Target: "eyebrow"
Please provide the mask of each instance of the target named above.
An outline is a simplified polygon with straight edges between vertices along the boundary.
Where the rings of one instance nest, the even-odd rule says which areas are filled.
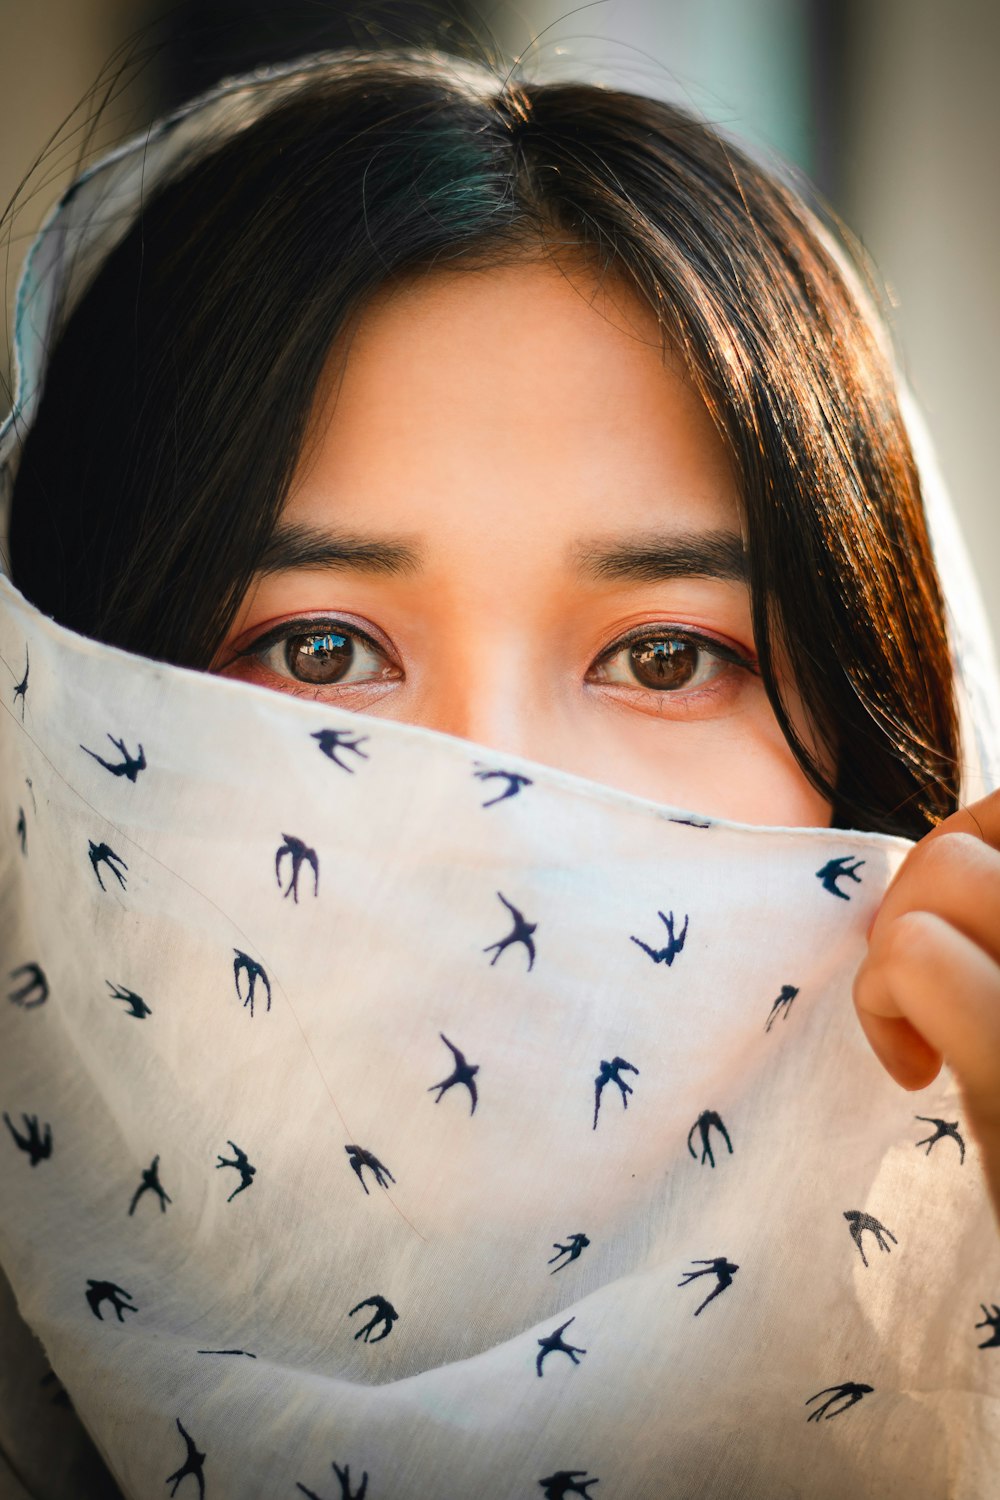
[[[578,543],[571,554],[579,572],[601,581],[658,582],[681,577],[704,577],[745,583],[747,579],[747,560],[743,539],[738,533],[726,530],[645,535],[631,539],[599,539]]]
[[[262,577],[290,569],[313,568],[345,568],[387,575],[401,575],[415,572],[421,564],[420,550],[402,539],[375,539],[345,533],[314,529],[302,523],[278,523],[268,542],[254,571]]]
[[[703,532],[647,534],[631,538],[594,539],[579,542],[570,549],[570,558],[579,573],[599,581],[630,582],[660,582],[682,577],[702,577],[746,583],[747,577],[746,553],[741,535],[725,529]],[[316,529],[300,523],[279,523],[268,541],[254,572],[261,576],[302,568],[349,569],[391,576],[408,575],[418,571],[423,560],[420,548],[402,538],[373,538],[342,532]]]

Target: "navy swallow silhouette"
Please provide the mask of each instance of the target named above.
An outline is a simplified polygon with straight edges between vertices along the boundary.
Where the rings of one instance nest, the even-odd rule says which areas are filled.
[[[583,1233],[574,1233],[568,1236],[569,1243],[565,1245],[554,1241],[552,1247],[557,1253],[546,1262],[551,1265],[565,1254],[568,1258],[563,1260],[561,1265],[556,1265],[550,1274],[554,1274],[579,1258],[582,1251],[590,1245],[590,1239]]]
[[[574,1365],[580,1364],[577,1356],[587,1352],[584,1348],[570,1345],[563,1340],[562,1335],[564,1331],[576,1319],[574,1315],[555,1330],[543,1338],[536,1340],[540,1347],[536,1359],[536,1372],[540,1378],[543,1373],[543,1363],[546,1357],[553,1352],[562,1352],[568,1355]]]
[[[303,864],[308,865],[312,870],[314,882],[314,897],[318,895],[319,866],[317,853],[300,839],[282,832],[283,844],[276,850],[275,869],[279,889],[282,881],[281,864],[286,855],[291,859],[291,870],[289,883],[284,892],[286,898],[291,892],[297,905],[298,899],[298,881]]]
[[[23,723],[30,662],[29,664],[28,648],[26,644],[25,651],[25,668],[24,675],[20,682],[14,686],[12,702],[16,703],[20,697],[21,703],[21,718]]]
[[[852,1382],[845,1382],[839,1385],[825,1388],[806,1400],[807,1405],[823,1396],[828,1396],[827,1400],[807,1416],[807,1421],[818,1421],[824,1417],[828,1420],[845,1411],[862,1399],[865,1394],[872,1392],[874,1388],[869,1385]],[[835,1404],[842,1401],[841,1405]]]
[[[613,1082],[619,1088],[624,1108],[628,1106],[628,1094],[633,1092],[632,1088],[620,1075],[622,1068],[634,1072],[638,1077],[639,1069],[619,1056],[609,1061],[601,1060],[599,1073],[595,1079],[595,1101],[593,1129],[596,1129],[602,1093],[606,1083]]]
[[[856,873],[865,864],[865,860],[853,859],[849,855],[829,860],[821,869],[815,872],[825,889],[835,896],[845,900],[850,900],[849,894],[839,888],[837,881],[844,879],[860,885],[861,877]]]
[[[30,1164],[33,1168],[42,1160],[52,1156],[52,1138],[51,1127],[47,1122],[44,1127],[44,1134],[39,1132],[38,1116],[22,1113],[21,1117],[27,1134],[23,1137],[15,1127],[8,1114],[4,1112],[2,1117],[17,1147],[30,1156]]]
[[[798,987],[784,984],[778,996],[773,1003],[764,1029],[768,1033],[780,1012],[783,1019],[787,1019],[793,1002],[799,992]]]
[[[16,976],[23,974],[27,976],[21,985],[8,993],[8,1001],[25,1009],[35,1008],[47,1002],[50,993],[47,979],[41,967],[35,961],[20,965],[9,972],[9,979],[14,980]]]
[[[337,1500],[364,1500],[367,1491],[368,1475],[367,1471],[363,1471],[360,1488],[352,1492],[350,1486],[349,1464],[342,1469],[334,1462],[332,1466],[340,1484],[340,1495]],[[297,1488],[311,1500],[322,1500],[315,1492],[305,1486],[301,1482],[297,1482]]]
[[[180,1468],[167,1478],[165,1483],[172,1484],[171,1497],[175,1495],[180,1484],[186,1476],[195,1478],[201,1499],[205,1496],[205,1483],[203,1470],[206,1454],[199,1451],[178,1417],[176,1425],[187,1446],[186,1458]]]
[[[376,1294],[358,1303],[347,1315],[352,1316],[362,1308],[367,1307],[374,1309],[373,1314],[369,1321],[358,1329],[354,1336],[355,1340],[363,1336],[365,1342],[377,1342],[387,1337],[399,1315],[390,1302],[382,1296]],[[381,1323],[384,1325],[382,1332],[373,1338],[369,1338],[370,1331]]]
[[[249,1006],[251,1018],[254,1014],[254,1000],[258,978],[262,981],[266,992],[267,1012],[271,1007],[271,986],[266,973],[259,963],[241,950],[234,948],[235,957],[233,966],[236,991],[237,995],[243,1002],[244,1008]],[[246,997],[243,996],[240,986],[241,973],[246,973],[248,986]]]
[[[134,785],[139,774],[147,765],[142,744],[140,744],[134,756],[126,749],[123,739],[118,739],[108,732],[107,737],[123,758],[120,762],[110,762],[82,744],[78,745],[113,776],[119,777],[123,776]]]
[[[393,1182],[397,1181],[388,1169],[369,1151],[357,1144],[347,1144],[345,1148],[352,1169],[356,1174],[367,1196],[369,1191],[363,1177],[363,1169],[366,1165],[372,1170],[376,1183],[384,1188],[388,1186],[386,1178]]]
[[[717,1285],[696,1309],[693,1316],[697,1316],[711,1301],[732,1284],[734,1274],[740,1267],[723,1257],[717,1257],[712,1259],[694,1259],[692,1263],[704,1267],[699,1271],[695,1270],[684,1273],[682,1281],[678,1283],[679,1287],[687,1285],[699,1277],[714,1274],[717,1278]]]
[[[501,892],[497,891],[497,896],[513,917],[514,926],[507,936],[483,949],[485,953],[494,952],[494,956],[491,960],[491,968],[508,947],[519,943],[523,945],[528,955],[528,972],[532,969],[535,956],[535,947],[533,935],[537,928],[537,923],[528,923],[523,915]]]
[[[714,1111],[705,1110],[700,1114],[688,1134],[688,1148],[691,1156],[697,1158],[697,1154],[692,1139],[696,1131],[699,1132],[702,1151],[701,1164],[707,1161],[714,1169],[715,1162],[709,1135],[713,1126],[722,1136],[731,1155],[733,1150],[728,1132],[720,1116]]]
[[[631,940],[636,944],[657,964],[665,962],[669,968],[676,957],[683,949],[688,930],[689,918],[685,915],[683,929],[675,936],[674,915],[672,911],[665,915],[661,910],[656,913],[667,928],[667,941],[666,946],[656,949],[632,934]]]
[[[439,1102],[447,1090],[456,1085],[467,1086],[471,1100],[470,1116],[475,1112],[478,1096],[474,1075],[479,1071],[479,1064],[469,1065],[463,1053],[440,1031],[439,1035],[454,1055],[455,1067],[453,1071],[445,1080],[429,1087],[427,1091],[440,1090],[435,1103]]]
[[[342,753],[352,753],[361,759],[368,759],[368,754],[359,747],[368,741],[369,736],[359,736],[347,731],[325,729],[313,732],[311,736],[317,741],[323,754],[341,769],[352,774],[355,768],[347,764],[339,758]]]
[[[978,1329],[989,1327],[992,1331],[985,1341],[976,1347],[982,1349],[992,1347],[1000,1347],[1000,1306],[992,1303],[992,1313],[986,1304],[980,1304],[984,1316],[983,1320],[973,1326]]]
[[[160,1183],[158,1166],[160,1158],[158,1153],[148,1168],[143,1169],[139,1185],[132,1198],[129,1210],[129,1216],[133,1215],[139,1199],[145,1192],[150,1191],[157,1197],[162,1212],[166,1211],[166,1205],[172,1201],[165,1191]]]
[[[125,1014],[140,1019],[144,1019],[153,1013],[142,997],[129,989],[106,980],[105,982],[111,991],[111,998],[125,1002],[129,1008]]]
[[[104,1301],[110,1302],[119,1322],[123,1322],[123,1310],[135,1311],[139,1310],[128,1300],[132,1295],[114,1283],[102,1280],[88,1279],[86,1297],[87,1302],[95,1316],[103,1322],[103,1316],[99,1308]]]
[[[844,1211],[844,1217],[848,1222],[851,1236],[860,1253],[864,1266],[868,1266],[862,1242],[863,1232],[868,1231],[872,1233],[880,1251],[890,1252],[891,1248],[882,1236],[886,1234],[894,1244],[898,1243],[896,1237],[883,1225],[869,1214],[858,1210]]]
[[[958,1146],[960,1151],[960,1165],[964,1164],[965,1146],[964,1141],[958,1129],[958,1122],[949,1122],[933,1117],[914,1116],[914,1118],[933,1125],[935,1129],[933,1134],[915,1143],[916,1146],[926,1145],[927,1149],[924,1155],[929,1155],[932,1149],[937,1142],[948,1137],[952,1138]]]
[[[102,890],[107,890],[100,875],[99,864],[104,863],[110,871],[117,879],[121,887],[125,887],[125,879],[121,871],[129,868],[122,858],[118,855],[104,842],[98,844],[88,839],[89,849],[89,858]],[[120,865],[122,870],[116,867]]]
[[[530,778],[519,773],[511,772],[496,768],[483,767],[476,761],[473,776],[484,783],[490,780],[502,780],[507,784],[499,794],[480,804],[485,809],[517,795],[524,788],[533,784]]]
[[[235,1196],[246,1189],[252,1184],[257,1168],[249,1162],[247,1155],[231,1140],[227,1140],[234,1153],[234,1159],[229,1159],[219,1154],[215,1168],[231,1168],[237,1170],[240,1176],[240,1183],[230,1194],[226,1201],[230,1203]]]
[[[23,807],[19,806],[18,811],[18,817],[15,831],[20,843],[21,854],[26,855],[27,832],[25,815]]]
[[[586,1479],[586,1470],[570,1471],[560,1470],[538,1481],[544,1492],[543,1500],[563,1500],[567,1495],[574,1494],[585,1496],[589,1500],[594,1500],[588,1494],[590,1486],[599,1482],[597,1477]]]

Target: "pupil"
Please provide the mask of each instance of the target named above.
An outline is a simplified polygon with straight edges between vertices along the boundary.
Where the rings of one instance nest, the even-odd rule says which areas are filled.
[[[293,676],[303,681],[322,684],[330,684],[340,680],[350,667],[354,653],[353,643],[345,636],[333,633],[296,636],[289,638],[285,645],[286,663]]]
[[[637,643],[631,647],[629,655],[633,673],[642,685],[658,689],[668,689],[684,686],[697,672],[699,647],[690,642],[675,640],[657,640]]]

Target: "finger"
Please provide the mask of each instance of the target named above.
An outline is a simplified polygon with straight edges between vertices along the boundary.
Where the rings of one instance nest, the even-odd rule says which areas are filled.
[[[932,912],[954,927],[1000,963],[1000,852],[969,833],[953,832],[945,836],[927,837],[911,850],[886,893],[869,931],[870,947],[878,942],[879,934],[907,910]]]
[[[898,917],[884,929],[877,948],[861,966],[854,985],[854,1001],[864,1030],[883,1064],[897,1077],[893,1063],[906,1075],[916,1077],[930,1066],[930,1051],[944,1058],[960,1082],[968,1110],[982,1126],[1000,1128],[1000,969],[978,945],[932,912],[910,911]],[[924,1052],[915,1046],[899,1022],[906,1022],[923,1044]],[[905,1087],[923,1086],[901,1079]]]
[[[942,835],[953,832],[964,833],[977,838],[1000,850],[1000,789],[976,802],[963,807],[936,826],[921,842],[929,842]]]

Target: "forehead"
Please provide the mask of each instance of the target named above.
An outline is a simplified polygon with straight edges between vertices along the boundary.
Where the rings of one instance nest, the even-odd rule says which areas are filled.
[[[366,304],[332,349],[286,510],[286,518],[304,520],[334,502],[339,516],[399,529],[422,529],[421,512],[454,502],[484,518],[523,514],[531,529],[579,523],[591,534],[598,519],[649,526],[671,519],[684,526],[740,527],[738,501],[724,444],[652,309],[616,275],[600,273],[585,261],[564,257],[477,269],[431,269],[386,286]]]

